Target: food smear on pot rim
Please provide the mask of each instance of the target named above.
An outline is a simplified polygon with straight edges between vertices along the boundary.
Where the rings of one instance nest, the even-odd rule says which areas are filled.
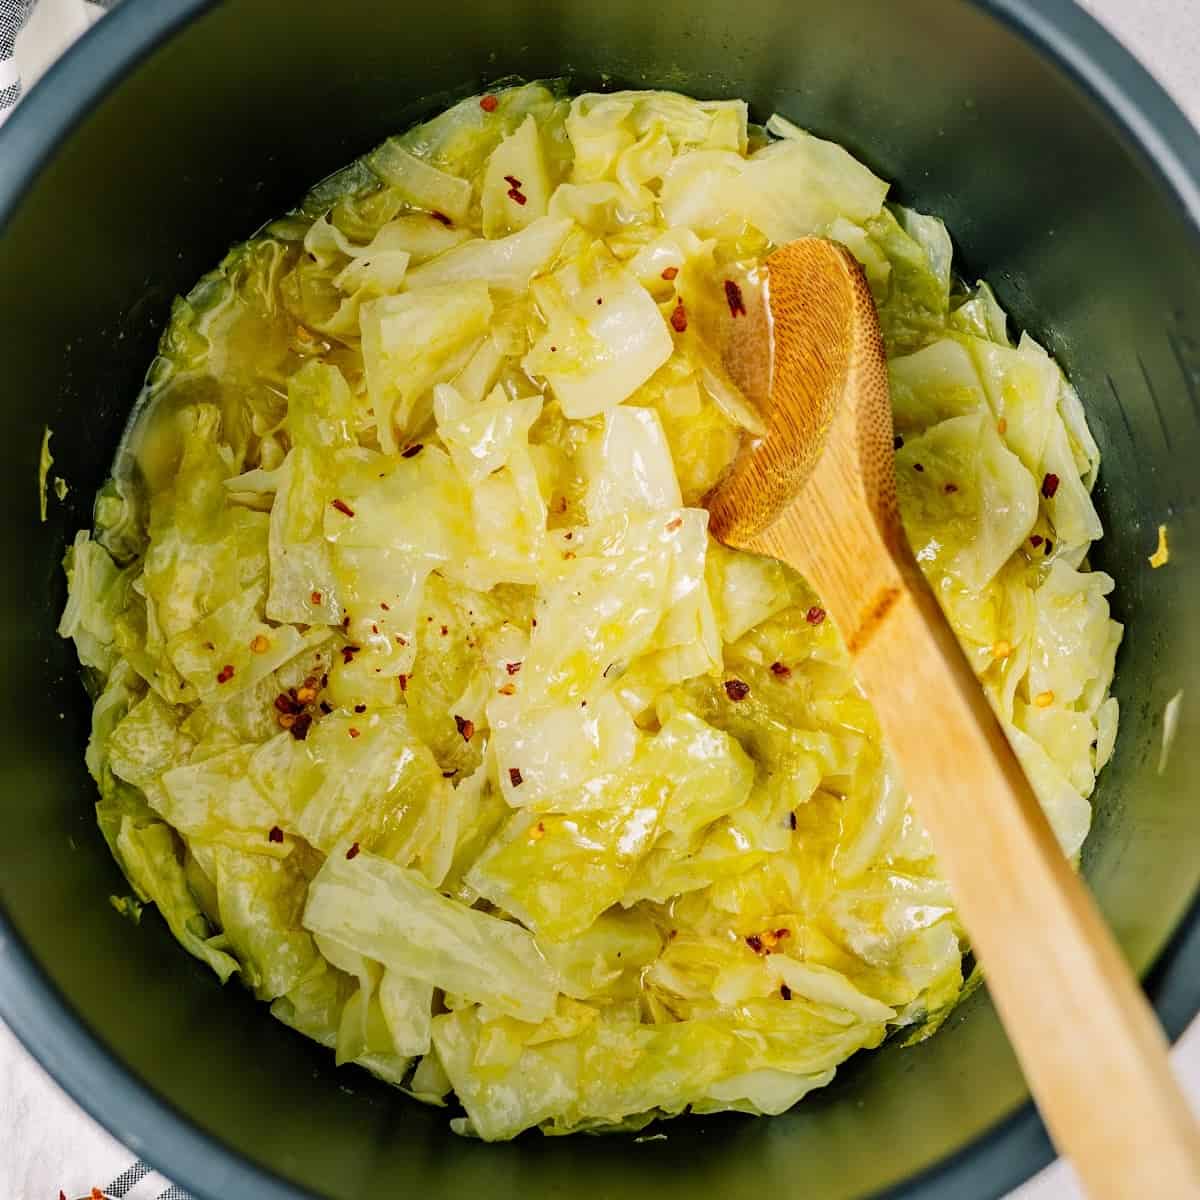
[[[140,904],[154,904],[186,951],[252,990],[287,1025],[427,1103],[460,1106],[454,1129],[494,1141],[523,1131],[630,1130],[684,1111],[778,1114],[832,1079],[839,1063],[893,1034],[912,1042],[934,1033],[961,996],[966,942],[927,839],[820,597],[788,567],[721,547],[708,536],[704,499],[761,421],[705,336],[717,316],[741,316],[772,247],[809,234],[843,242],[864,266],[889,354],[899,505],[916,556],[989,696],[1068,856],[1076,857],[1090,825],[1089,794],[1115,743],[1118,709],[1109,691],[1121,628],[1108,615],[1113,580],[1087,563],[1102,528],[1090,496],[1100,462],[1081,398],[1028,334],[1014,340],[992,290],[954,276],[950,238],[939,219],[887,202],[888,185],[844,150],[777,116],[753,126],[744,104],[649,91],[569,97],[558,85],[530,84],[470,98],[316,185],[300,206],[237,247],[176,306],[109,481],[65,558],[70,593],[59,631],[74,640],[95,705],[86,762],[99,788],[98,824]]]

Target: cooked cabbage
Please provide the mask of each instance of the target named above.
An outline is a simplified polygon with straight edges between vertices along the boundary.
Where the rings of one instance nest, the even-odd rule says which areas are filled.
[[[932,850],[821,600],[791,569],[714,543],[702,501],[761,422],[704,337],[708,311],[778,243],[812,233],[842,241],[864,265],[889,352],[901,513],[918,558],[992,701],[1068,856],[1077,855],[1090,823],[1089,795],[1117,740],[1117,702],[1108,693],[1122,628],[1109,618],[1110,577],[1087,568],[1088,547],[1102,532],[1090,495],[1100,460],[1081,399],[1031,337],[1010,341],[1005,314],[987,285],[958,286],[942,222],[887,202],[887,185],[844,150],[778,117],[752,130],[745,105],[648,91],[566,97],[558,87],[534,83],[463,101],[317,186],[300,207],[233,252],[176,307],[135,425],[86,530],[67,551],[68,600],[59,631],[74,641],[96,698],[86,762],[98,786],[97,820],[139,903],[154,903],[181,944],[225,980],[234,973],[286,1024],[427,1103],[462,1105],[452,1127],[487,1139],[642,1126],[683,1111],[777,1114],[831,1080],[840,1062],[894,1033],[909,1043],[933,1034],[961,996],[966,943]]]

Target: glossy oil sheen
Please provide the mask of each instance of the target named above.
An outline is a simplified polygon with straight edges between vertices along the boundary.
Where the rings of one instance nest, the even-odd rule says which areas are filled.
[[[93,789],[81,762],[89,715],[69,646],[55,638],[63,541],[85,523],[173,297],[315,180],[395,131],[497,78],[572,75],[577,86],[669,87],[705,96],[745,96],[759,120],[775,110],[848,148],[896,186],[893,196],[946,219],[966,271],[987,274],[1012,317],[1046,344],[1078,385],[1104,455],[1098,503],[1108,532],[1094,563],[1117,577],[1113,615],[1129,624],[1116,675],[1123,722],[1114,763],[1102,774],[1084,868],[1133,963],[1148,968],[1186,914],[1200,875],[1200,613],[1196,612],[1200,430],[1200,149],[1176,111],[1094,27],[1062,1],[705,0],[695,3],[440,0],[435,6],[400,0],[243,0],[211,8],[200,0],[127,0],[40,85],[0,138],[0,353],[6,426],[0,453],[5,569],[0,575],[7,702],[0,733],[0,1010],[54,1073],[118,1135],[203,1198],[295,1197],[297,1181],[323,1197],[528,1198],[858,1197],[895,1187],[926,1200],[984,1200],[1019,1182],[1049,1157],[1045,1135],[1027,1107],[983,1143],[970,1143],[1020,1107],[1025,1090],[985,994],[976,994],[933,1040],[909,1051],[890,1047],[847,1064],[834,1084],[781,1119],[698,1118],[652,1128],[663,1140],[528,1137],[493,1147],[452,1138],[445,1117],[346,1069],[183,954],[155,916],[133,929],[106,902],[123,884],[93,824]],[[1198,1008],[1200,941],[1191,926],[1161,961],[1152,989],[1173,1032]],[[1173,141],[1154,167],[1112,114],[1012,28],[1031,25],[1150,137]],[[43,426],[72,493],[39,525],[34,483]],[[1162,708],[1183,688],[1181,732],[1164,771],[1159,770]],[[1148,569],[1157,523],[1167,521],[1176,555],[1165,570]],[[125,74],[131,45],[155,50]]]

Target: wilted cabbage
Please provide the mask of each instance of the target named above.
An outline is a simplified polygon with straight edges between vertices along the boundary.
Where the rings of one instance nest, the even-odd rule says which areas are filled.
[[[713,543],[702,502],[760,420],[703,339],[703,313],[781,241],[813,233],[843,241],[865,266],[889,350],[900,504],[909,537],[1069,855],[1077,854],[1090,822],[1089,793],[1116,740],[1117,702],[1108,695],[1121,628],[1108,617],[1109,576],[1087,569],[1088,545],[1102,533],[1090,496],[1099,461],[1082,403],[1051,358],[1027,335],[1014,344],[993,292],[955,284],[948,233],[938,219],[886,203],[887,185],[843,149],[777,117],[751,131],[745,104],[642,91],[575,97],[535,83],[464,101],[317,186],[300,207],[233,252],[176,307],[137,423],[95,512],[66,555],[69,597],[59,631],[74,640],[96,698],[86,762],[99,787],[98,823],[140,902],[154,903],[182,945],[226,979],[234,973],[287,1024],[428,1103],[461,1103],[456,1129],[494,1140],[521,1132],[632,1129],[685,1110],[779,1113],[831,1079],[840,1062],[898,1030],[909,1042],[933,1033],[961,995],[964,941],[946,883],[820,598],[790,569]]]

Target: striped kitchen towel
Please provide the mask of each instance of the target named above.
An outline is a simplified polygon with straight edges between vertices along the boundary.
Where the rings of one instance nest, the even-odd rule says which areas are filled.
[[[190,1200],[189,1196],[181,1189],[172,1184],[147,1164],[139,1160],[135,1162],[102,1190],[98,1188],[92,1189],[90,1195],[76,1198],[67,1196],[63,1191],[59,1191],[59,1200]]]
[[[0,123],[11,108],[16,104],[21,94],[21,80],[15,53],[16,37],[24,25],[33,8],[34,0],[0,0]]]

